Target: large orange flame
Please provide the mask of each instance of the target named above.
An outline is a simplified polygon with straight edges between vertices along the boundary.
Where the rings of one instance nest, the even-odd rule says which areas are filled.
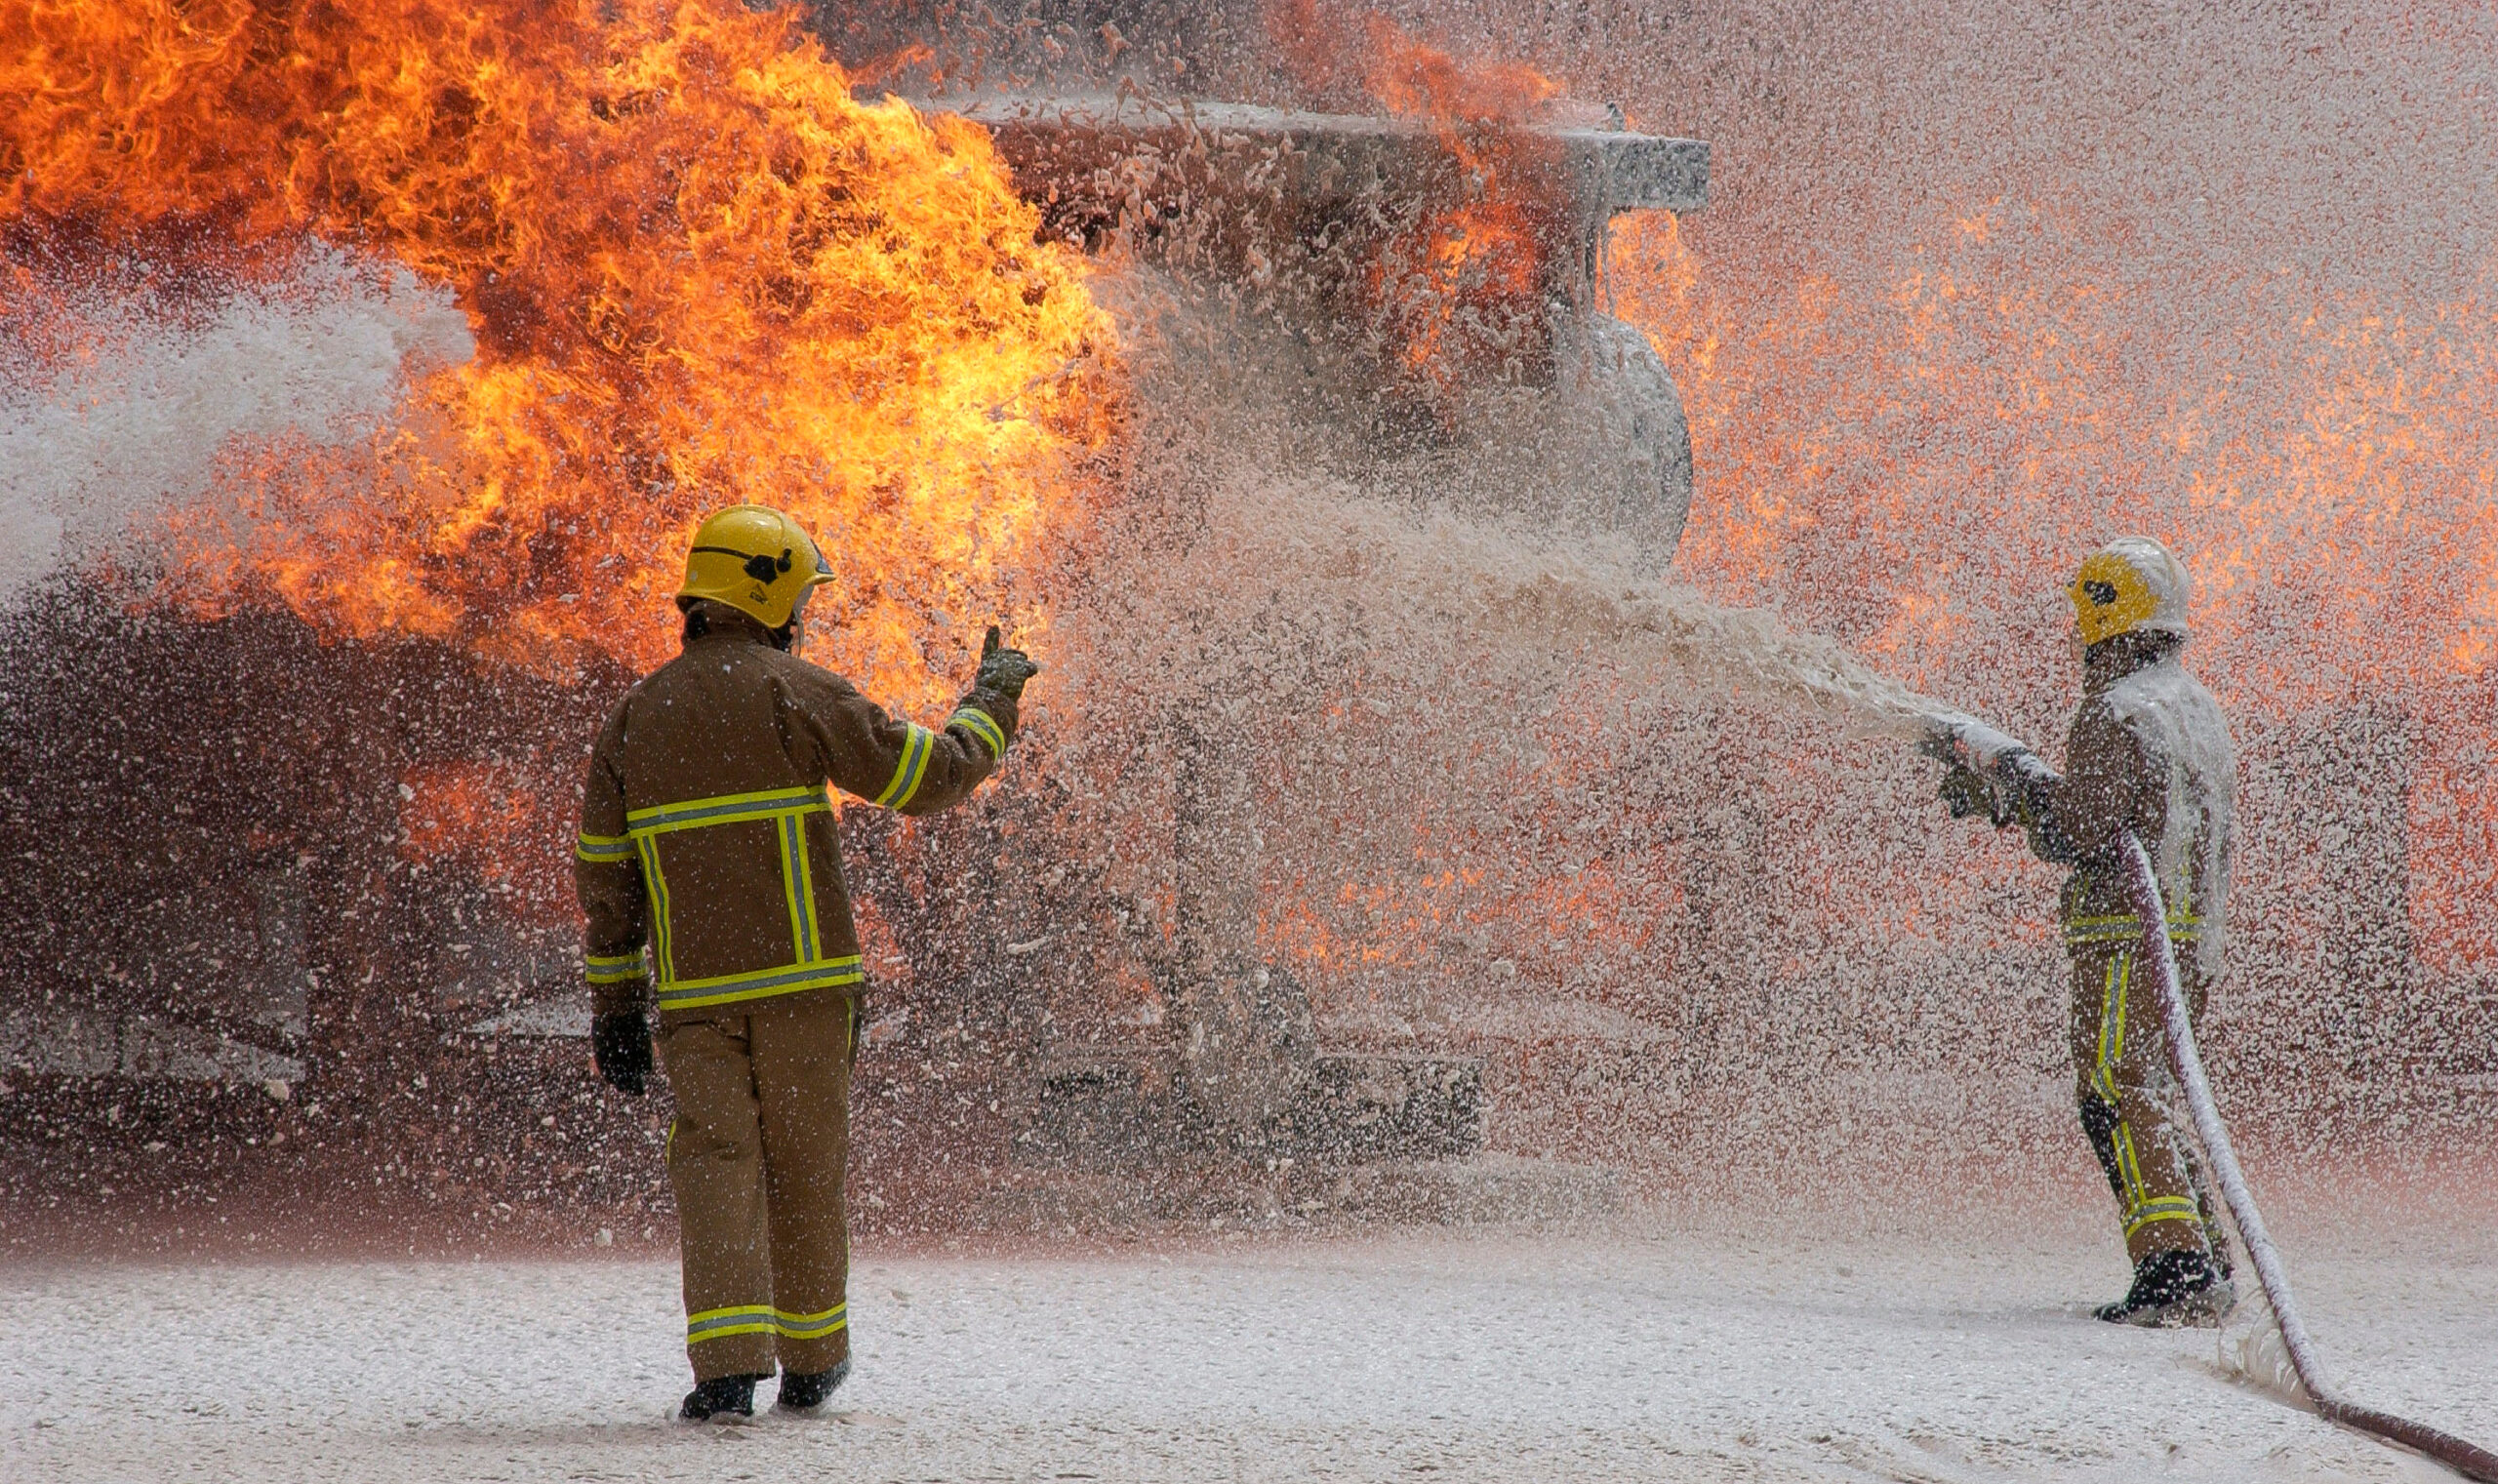
[[[1534,353],[1543,335],[1542,267],[1558,212],[1551,188],[1524,157],[1536,149],[1521,128],[1563,92],[1562,85],[1520,62],[1466,63],[1379,13],[1323,11],[1310,0],[1273,0],[1268,26],[1305,85],[1323,94],[1356,91],[1393,116],[1427,121],[1454,165],[1458,189],[1451,198],[1431,200],[1413,232],[1391,243],[1372,273],[1372,286],[1405,372],[1444,394],[1468,378],[1502,374]]]
[[[474,361],[425,377],[396,430],[353,460],[246,460],[231,499],[181,523],[174,555],[191,601],[211,606],[274,597],[340,632],[457,635],[486,654],[545,668],[595,653],[645,663],[670,647],[671,592],[685,536],[706,510],[740,500],[784,505],[816,530],[841,572],[830,659],[907,703],[935,701],[962,631],[1011,606],[1016,559],[1071,497],[1066,459],[1105,436],[1109,326],[1072,251],[1034,241],[1036,221],[978,128],[890,100],[864,104],[790,9],[753,14],[731,0],[375,0],[366,4],[8,0],[0,4],[0,220],[19,235],[195,259],[217,248],[245,273],[315,239],[401,265],[455,294],[478,339]]]

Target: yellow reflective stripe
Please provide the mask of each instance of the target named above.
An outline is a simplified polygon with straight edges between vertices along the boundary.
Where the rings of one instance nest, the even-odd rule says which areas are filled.
[[[782,1337],[793,1339],[817,1339],[838,1332],[847,1327],[846,1303],[831,1309],[814,1314],[799,1314],[778,1310],[774,1311],[777,1331]]]
[[[2201,1223],[2201,1212],[2192,1197],[2159,1197],[2137,1203],[2127,1214],[2123,1234],[2129,1238],[2145,1226],[2160,1222],[2185,1221]]]
[[[784,815],[779,821],[778,835],[781,848],[785,903],[789,919],[793,958],[798,963],[812,962],[815,956],[809,939],[806,910],[799,888],[802,869],[798,858],[803,854],[803,844],[797,832],[798,819]]]
[[[2121,1120],[2111,1138],[2129,1208],[2138,1208],[2144,1200],[2145,1183],[2141,1176],[2129,1124]]]
[[[809,989],[861,983],[865,978],[860,956],[849,956],[694,981],[662,980],[656,997],[662,1010],[693,1009],[797,992]]]
[[[584,972],[587,983],[594,984],[622,983],[643,977],[645,972],[643,954],[637,951],[627,955],[584,955]]]
[[[630,840],[639,853],[651,898],[653,951],[662,1009],[699,1008],[862,981],[858,957],[823,960],[804,825],[805,816],[831,810],[821,786],[786,788],[695,800],[629,813]],[[673,958],[671,897],[661,863],[661,834],[715,824],[774,821],[781,850],[785,899],[791,925],[793,963],[773,969],[692,981],[677,980]]]
[[[2193,1196],[2174,1195],[2148,1198],[2136,1203],[2134,1210],[2136,1214],[2157,1212],[2185,1215],[2199,1220],[2201,1212],[2197,1203]]]
[[[633,847],[629,836],[602,836],[584,833],[578,835],[576,851],[577,858],[586,862],[597,863],[621,862],[632,859]]]
[[[659,977],[664,983],[673,977],[672,939],[669,890],[660,863],[659,843],[655,836],[645,835],[637,839],[652,914],[651,922],[653,960]]]
[[[687,1344],[739,1335],[774,1333],[777,1327],[774,1318],[775,1311],[768,1305],[744,1305],[708,1310],[687,1317]]]
[[[2078,917],[2067,920],[2063,925],[2065,943],[2075,945],[2131,941],[2140,937],[2140,921],[2132,915]],[[2197,939],[2203,925],[2200,918],[2190,915],[2173,915],[2167,921],[2167,934],[2173,942],[2190,942]]]
[[[2108,967],[2103,992],[2102,1020],[2093,1081],[2103,1097],[2113,1103],[2120,1102],[2114,1073],[2123,1055],[2126,1003],[2130,980],[2131,954],[2119,954],[2113,957]]]
[[[905,808],[914,795],[923,775],[934,739],[933,734],[914,723],[907,723],[907,735],[894,774],[885,788],[873,802],[880,807]]]
[[[793,953],[800,964],[813,963],[820,948],[812,893],[811,870],[805,859],[804,816],[830,811],[829,800],[821,786],[800,786],[699,799],[632,811],[627,816],[630,842],[639,850],[652,901],[654,947],[665,1004],[708,1004],[725,1002],[715,998],[669,1001],[666,997],[674,979],[668,890],[660,868],[659,835],[726,823],[774,821],[782,847],[785,899],[790,914]],[[728,998],[753,997],[741,992]]]
[[[820,786],[800,786],[691,800],[630,811],[627,816],[628,833],[636,838],[660,832],[768,818],[786,812],[829,811],[829,803]]]
[[[986,712],[975,707],[965,706],[957,709],[947,722],[947,727],[959,726],[970,732],[982,742],[993,759],[1001,757],[1007,748],[1007,739],[1000,725]]]
[[[788,817],[786,827],[790,835],[795,883],[793,895],[798,910],[798,939],[796,950],[801,962],[817,961],[821,951],[820,938],[813,896],[812,871],[807,839],[805,819],[803,815]]]

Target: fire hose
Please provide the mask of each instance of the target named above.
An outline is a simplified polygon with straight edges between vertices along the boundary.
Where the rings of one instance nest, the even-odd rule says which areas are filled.
[[[2141,957],[2150,966],[2167,1034],[2170,1064],[2186,1096],[2196,1130],[2267,1298],[2302,1389],[2324,1420],[2412,1449],[2484,1484],[2498,1484],[2498,1455],[2436,1428],[2340,1399],[2325,1384],[2312,1342],[2299,1313],[2280,1260],[2249,1190],[2200,1061],[2166,924],[2164,905],[2149,852],[2130,829],[2124,835],[2129,867],[2126,891],[2142,927]]]

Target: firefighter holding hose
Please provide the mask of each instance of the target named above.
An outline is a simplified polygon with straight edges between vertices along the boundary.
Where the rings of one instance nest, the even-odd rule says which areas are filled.
[[[678,1103],[665,1156],[680,1214],[686,1345],[696,1384],[679,1410],[687,1421],[750,1416],[755,1384],[779,1371],[778,1406],[800,1413],[820,1408],[848,1373],[846,1179],[849,1080],[857,1050],[862,964],[826,785],[909,815],[937,812],[966,797],[997,765],[1017,731],[1020,692],[1038,667],[989,629],[974,684],[940,730],[895,719],[841,678],[799,658],[809,596],[834,576],[810,537],[785,512],[742,504],[711,515],[695,534],[676,602],[684,617],[683,652],[627,693],[597,736],[587,773],[576,865],[598,1072],[621,1091],[641,1095],[658,1052]]]
[[[1935,749],[1948,763],[1942,793],[1954,815],[1984,814],[1999,828],[2020,824],[2039,859],[2071,867],[2058,911],[2072,969],[2072,1042],[2081,1125],[2115,1194],[2134,1279],[2125,1297],[2097,1310],[2100,1319],[2145,1327],[2216,1323],[2236,1303],[2228,1237],[2204,1185],[2169,1065],[2159,1010],[2140,957],[2143,930],[2128,903],[2129,832],[2150,850],[2189,1012],[2196,1018],[2223,962],[2223,924],[2232,850],[2235,762],[2226,720],[2211,693],[2183,669],[2190,580],[2179,562],[2156,540],[2127,536],[2085,559],[2070,587],[2083,665],[2083,696],[2071,727],[2062,777],[2014,740],[1964,717],[1938,718]]]

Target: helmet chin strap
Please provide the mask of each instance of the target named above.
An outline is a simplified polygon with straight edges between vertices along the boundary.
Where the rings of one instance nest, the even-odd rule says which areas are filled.
[[[814,595],[814,584],[810,582],[800,587],[793,600],[790,614],[786,623],[768,632],[769,642],[777,649],[793,654],[798,652],[804,641],[804,617]]]

